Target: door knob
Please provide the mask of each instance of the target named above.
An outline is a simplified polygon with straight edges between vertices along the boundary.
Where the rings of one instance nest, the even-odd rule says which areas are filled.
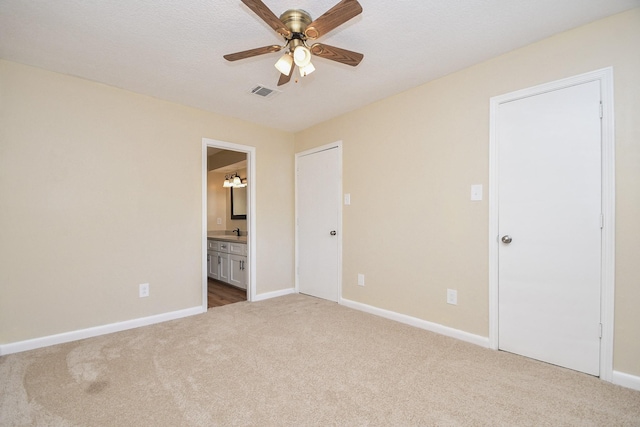
[[[512,242],[512,240],[511,236],[507,235],[503,235],[505,236],[502,236],[501,241],[506,244],[508,244]]]
[[[338,233],[335,231],[336,230],[330,232],[331,237],[332,236],[334,236]]]

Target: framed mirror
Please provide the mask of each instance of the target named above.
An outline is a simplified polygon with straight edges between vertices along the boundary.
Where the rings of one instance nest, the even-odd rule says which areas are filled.
[[[243,219],[247,219],[247,187],[230,187],[231,209],[231,220]]]

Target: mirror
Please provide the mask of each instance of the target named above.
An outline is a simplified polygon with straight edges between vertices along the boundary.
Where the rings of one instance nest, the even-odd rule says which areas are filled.
[[[247,187],[230,187],[231,203],[231,220],[242,219],[247,219]]]

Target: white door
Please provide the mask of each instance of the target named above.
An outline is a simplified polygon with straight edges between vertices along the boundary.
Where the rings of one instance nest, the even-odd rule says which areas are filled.
[[[499,241],[498,292],[498,344],[500,349],[599,376],[600,338],[601,243],[601,150],[600,81],[593,81],[501,104],[497,110],[498,188]]]
[[[296,188],[298,257],[297,261],[299,292],[333,301],[338,301],[339,285],[339,247],[338,232],[341,191],[341,175],[339,157],[339,147],[333,148],[297,157],[297,183]]]

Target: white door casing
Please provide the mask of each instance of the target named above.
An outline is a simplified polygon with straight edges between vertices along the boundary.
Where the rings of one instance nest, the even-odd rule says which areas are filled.
[[[296,288],[298,292],[337,302],[340,296],[341,262],[341,144],[337,143],[296,154]]]
[[[491,346],[593,374],[610,381],[612,373],[613,318],[613,128],[611,100],[611,69],[606,69],[491,99],[490,288],[490,342]],[[602,144],[600,140],[600,99],[603,107]],[[501,243],[500,238],[507,233],[514,240],[509,244]],[[508,139],[520,141],[516,145],[504,143]],[[602,211],[604,221],[600,230]],[[600,322],[603,326],[600,341]]]

